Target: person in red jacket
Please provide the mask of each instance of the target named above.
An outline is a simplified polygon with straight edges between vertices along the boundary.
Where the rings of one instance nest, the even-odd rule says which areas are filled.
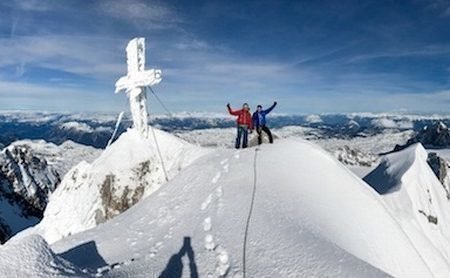
[[[252,127],[252,115],[250,114],[250,110],[248,104],[246,103],[243,104],[242,109],[233,111],[231,108],[229,103],[227,104],[228,112],[232,115],[237,116],[237,135],[235,145],[236,149],[239,149],[241,145],[241,137],[242,139],[242,148],[247,148],[248,140],[248,136],[249,130],[251,133]]]

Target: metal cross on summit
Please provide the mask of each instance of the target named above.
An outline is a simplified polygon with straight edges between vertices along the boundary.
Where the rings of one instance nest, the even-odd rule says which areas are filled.
[[[117,81],[115,85],[116,88],[115,93],[125,91],[129,99],[131,112],[133,121],[133,126],[142,136],[147,137],[148,135],[148,113],[146,104],[147,100],[146,87],[160,83],[162,79],[161,74],[161,70],[157,69],[145,70],[145,38],[133,38],[128,44],[126,48],[127,56],[128,73]]]

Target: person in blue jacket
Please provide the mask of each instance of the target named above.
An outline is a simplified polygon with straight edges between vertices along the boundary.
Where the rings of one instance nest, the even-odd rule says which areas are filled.
[[[270,113],[275,107],[277,104],[276,100],[271,107],[265,110],[264,111],[261,105],[257,105],[257,109],[253,114],[252,118],[253,124],[253,128],[256,128],[256,130],[258,134],[258,144],[262,144],[262,130],[266,133],[269,138],[269,142],[273,144],[273,138],[272,134],[270,130],[266,125],[266,115]]]

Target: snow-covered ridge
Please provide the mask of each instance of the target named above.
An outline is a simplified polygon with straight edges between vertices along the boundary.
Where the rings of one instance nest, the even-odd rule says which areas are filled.
[[[263,145],[257,153],[257,189],[254,211],[250,227],[247,260],[247,275],[254,277],[284,277],[288,276],[317,277],[386,277],[378,268],[395,277],[429,277],[450,275],[450,266],[443,264],[427,265],[438,254],[408,237],[396,217],[381,201],[379,195],[329,154],[319,147],[304,141],[282,139],[271,145]],[[68,237],[54,244],[53,248],[60,253],[95,240],[100,256],[109,264],[119,264],[120,268],[102,267],[110,276],[119,275],[168,272],[177,270],[171,268],[172,255],[187,249],[196,254],[191,261],[200,277],[224,273],[230,275],[240,275],[242,270],[242,244],[244,227],[252,191],[255,149],[239,151],[223,149],[206,155],[196,161],[159,190],[117,217],[91,230]],[[89,267],[88,263],[81,263],[80,267]],[[182,271],[189,271],[186,264]],[[187,277],[190,272],[181,272]],[[186,236],[189,240],[186,246]]]
[[[428,164],[427,160],[428,154],[421,144],[415,144],[403,150],[385,156],[379,166],[364,179],[381,194],[383,202],[395,217],[417,250],[419,250],[429,269],[434,269],[434,277],[447,277],[449,274],[443,270],[448,268],[450,260],[450,203],[447,198],[447,193]]]
[[[25,146],[33,151],[33,153],[41,159],[45,159],[50,166],[56,170],[61,178],[73,167],[81,161],[91,162],[99,156],[102,150],[89,146],[79,144],[69,140],[62,143],[63,144],[58,145],[41,140],[21,140],[13,142],[10,146]]]

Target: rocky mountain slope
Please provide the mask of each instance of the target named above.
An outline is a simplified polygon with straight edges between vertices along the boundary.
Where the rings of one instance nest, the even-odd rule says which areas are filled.
[[[0,208],[0,242],[3,242],[13,235],[29,226],[35,225],[42,217],[48,202],[50,194],[56,189],[65,173],[75,164],[81,160],[85,160],[89,161],[99,154],[98,150],[91,147],[84,146],[68,141],[58,146],[41,140],[39,141],[21,140],[23,141],[17,141],[5,148],[0,153]]]

